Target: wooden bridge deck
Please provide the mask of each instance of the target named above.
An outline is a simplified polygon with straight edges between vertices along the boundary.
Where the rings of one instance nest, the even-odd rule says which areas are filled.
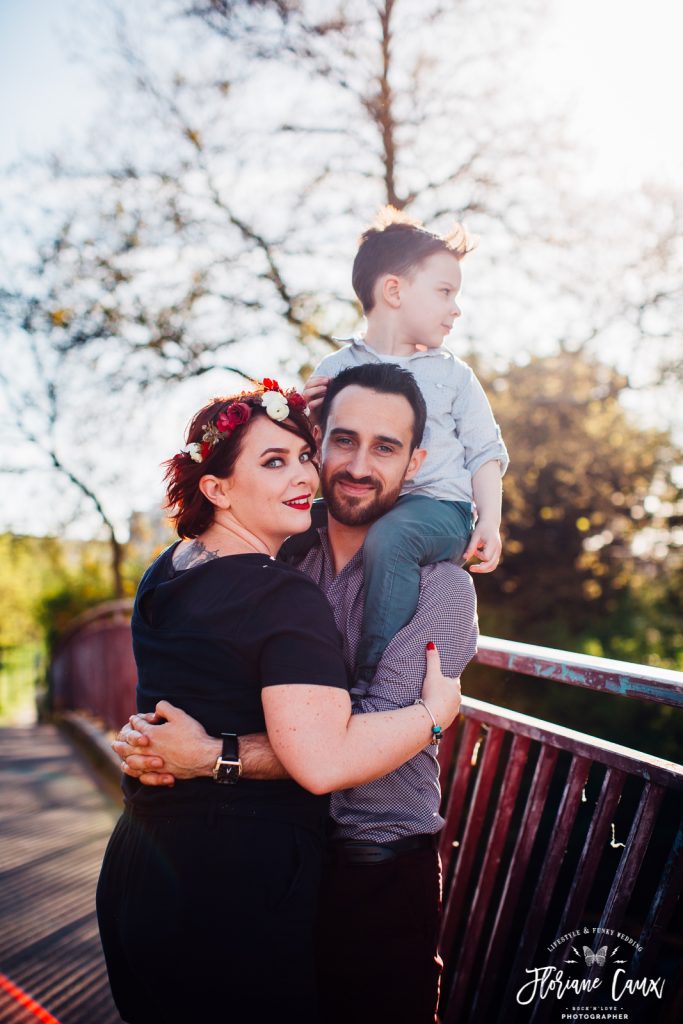
[[[53,725],[0,729],[0,1023],[5,1024],[33,1024],[37,1021],[62,1024],[121,1024],[111,998],[98,935],[94,905],[96,883],[104,848],[120,809],[95,785],[82,756]]]

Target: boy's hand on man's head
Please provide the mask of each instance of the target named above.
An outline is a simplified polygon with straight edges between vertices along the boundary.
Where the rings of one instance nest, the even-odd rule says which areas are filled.
[[[479,562],[469,567],[471,572],[478,573],[485,573],[492,572],[497,567],[502,551],[502,544],[498,524],[486,524],[480,520],[476,524],[467,549],[464,556],[465,562],[474,557],[479,558]]]
[[[323,376],[311,376],[306,383],[303,390],[303,394],[311,413],[311,421],[316,425],[318,421],[318,415],[321,404],[322,405],[330,378]]]

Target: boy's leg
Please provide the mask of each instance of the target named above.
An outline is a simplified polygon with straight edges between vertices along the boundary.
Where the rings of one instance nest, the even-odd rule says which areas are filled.
[[[398,500],[395,506],[370,528],[363,547],[365,601],[362,634],[357,656],[356,686],[351,690],[353,694],[362,695],[373,677],[382,654],[392,637],[410,621],[418,605],[421,566],[441,561],[462,558],[472,529],[472,508],[468,502],[443,501],[420,495],[405,495]]]
[[[290,563],[298,563],[319,542],[318,529],[327,526],[327,509],[324,499],[320,498],[314,501],[311,508],[311,526],[304,533],[291,535],[284,543],[277,554],[280,560]]]

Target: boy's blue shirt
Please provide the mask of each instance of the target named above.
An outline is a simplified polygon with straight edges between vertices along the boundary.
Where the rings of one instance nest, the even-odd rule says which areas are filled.
[[[509,465],[509,456],[485,393],[471,368],[446,348],[440,347],[395,360],[397,364],[407,369],[414,375],[425,399],[427,410],[427,423],[422,443],[428,454],[415,479],[405,482],[401,494],[420,494],[443,500],[473,501],[472,477],[481,466],[492,460],[499,460],[502,476]],[[360,338],[354,338],[337,352],[324,357],[312,373],[332,377],[348,367],[371,363],[392,362],[391,357],[378,354]]]

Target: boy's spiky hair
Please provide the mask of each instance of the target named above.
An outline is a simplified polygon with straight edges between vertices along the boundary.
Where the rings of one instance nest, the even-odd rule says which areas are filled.
[[[374,307],[374,291],[377,280],[384,274],[404,275],[435,253],[447,252],[460,261],[473,247],[463,226],[457,222],[447,235],[442,236],[428,231],[420,222],[391,206],[385,206],[379,212],[372,226],[363,232],[353,266],[352,284],[366,314]]]

